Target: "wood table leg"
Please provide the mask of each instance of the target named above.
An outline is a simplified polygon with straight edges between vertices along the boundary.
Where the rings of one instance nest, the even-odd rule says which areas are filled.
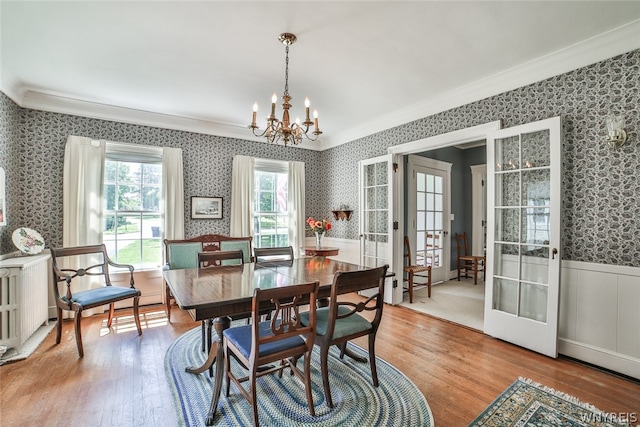
[[[228,317],[224,317],[220,318],[216,318],[213,323],[217,334],[216,341],[217,352],[216,359],[217,360],[215,372],[214,386],[212,398],[208,414],[206,420],[206,425],[208,426],[213,425],[214,416],[217,410],[218,402],[222,387],[224,371],[224,359],[223,336],[224,330],[230,327],[230,323],[231,319]]]
[[[222,331],[230,326],[230,317],[223,317],[221,318],[217,318],[213,321],[218,335],[216,339],[216,343],[215,350],[213,345],[210,346],[209,351],[208,357],[205,362],[201,366],[197,367],[186,367],[186,372],[194,374],[199,374],[204,372],[208,370],[215,363],[217,355],[222,352]],[[221,325],[221,329],[218,333],[218,323],[222,324]],[[210,329],[206,332],[210,335]]]

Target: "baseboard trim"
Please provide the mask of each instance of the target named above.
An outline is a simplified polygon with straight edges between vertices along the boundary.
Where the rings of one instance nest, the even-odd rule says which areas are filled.
[[[558,343],[558,352],[563,355],[597,366],[605,368],[636,379],[640,379],[640,359],[638,359],[579,342],[564,338],[559,336]]]

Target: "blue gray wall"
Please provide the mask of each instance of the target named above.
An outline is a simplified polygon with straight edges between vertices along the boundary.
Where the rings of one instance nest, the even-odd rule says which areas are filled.
[[[0,93],[0,165],[7,170],[7,202],[8,226],[0,228],[0,248],[3,252],[15,250],[10,240],[10,232],[21,225],[37,229],[51,246],[62,242],[62,164],[64,143],[69,134],[134,143],[183,148],[185,163],[185,196],[202,195],[230,197],[231,159],[236,153],[260,157],[305,161],[307,168],[307,214],[324,217],[344,203],[355,209],[351,221],[337,221],[330,234],[335,238],[358,239],[358,183],[357,164],[359,160],[386,154],[388,147],[501,119],[505,128],[560,115],[564,117],[563,168],[563,259],[640,267],[640,149],[637,145],[640,97],[640,49],[574,71],[368,136],[320,153],[305,150],[193,133],[126,124],[19,108],[4,95]],[[611,151],[603,144],[605,116],[609,110],[625,113],[630,143],[618,151]],[[186,235],[195,235],[207,232],[227,233],[229,228],[229,204],[225,202],[223,220],[186,220]]]

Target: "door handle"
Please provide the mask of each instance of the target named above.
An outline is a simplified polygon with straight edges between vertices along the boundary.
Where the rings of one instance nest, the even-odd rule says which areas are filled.
[[[552,260],[555,259],[555,256],[558,252],[557,248],[553,248],[552,251]]]

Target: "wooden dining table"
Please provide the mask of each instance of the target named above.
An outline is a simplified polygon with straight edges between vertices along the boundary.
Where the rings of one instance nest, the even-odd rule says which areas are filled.
[[[252,299],[255,287],[265,289],[315,281],[320,281],[318,298],[328,298],[335,273],[339,271],[347,272],[367,269],[367,267],[317,256],[284,261],[253,263],[231,266],[224,266],[199,269],[186,269],[168,270],[163,272],[164,278],[178,306],[184,310],[188,310],[196,321],[207,321],[216,331],[215,345],[210,346],[208,356],[201,367],[186,367],[186,371],[195,374],[200,374],[210,369],[216,360],[214,384],[210,408],[206,420],[206,425],[212,425],[217,408],[224,376],[223,331],[231,326],[230,316],[250,313],[252,308]],[[340,290],[343,294],[367,289],[344,288]],[[352,354],[347,354],[351,357],[361,360]],[[210,337],[212,332],[208,328],[207,332]],[[378,286],[374,282],[371,287]]]

